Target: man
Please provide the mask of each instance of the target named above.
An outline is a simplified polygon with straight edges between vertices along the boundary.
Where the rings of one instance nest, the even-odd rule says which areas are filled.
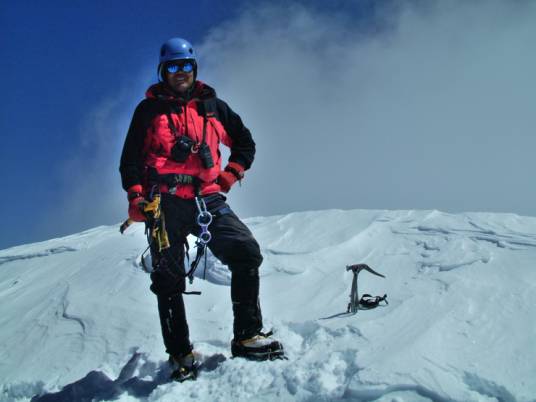
[[[195,359],[190,341],[183,299],[186,272],[184,266],[186,236],[192,233],[198,236],[203,233],[208,247],[232,272],[231,290],[234,318],[234,338],[231,344],[233,356],[264,360],[283,356],[282,345],[262,332],[262,319],[259,301],[259,270],[262,260],[259,246],[252,234],[227,205],[221,192],[227,193],[233,185],[244,177],[244,171],[250,168],[255,154],[255,144],[248,129],[244,126],[240,117],[224,102],[218,98],[212,88],[197,79],[197,61],[195,51],[189,42],[180,38],[173,38],[162,44],[158,69],[159,82],[148,89],[146,97],[136,108],[125,142],[121,158],[120,169],[123,187],[128,193],[130,220],[147,221],[146,207],[160,195],[162,216],[170,246],[158,247],[149,235],[153,265],[151,289],[157,297],[164,344],[172,362],[178,367],[178,380],[195,377]],[[227,166],[221,169],[220,142],[229,147],[231,152]],[[197,219],[207,209],[213,221],[202,219],[203,229]],[[207,223],[210,236],[206,239]]]

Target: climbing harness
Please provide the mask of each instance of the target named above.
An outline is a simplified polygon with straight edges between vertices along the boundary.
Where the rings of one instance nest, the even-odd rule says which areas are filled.
[[[366,264],[353,264],[355,265],[346,266],[346,271],[352,271],[353,275],[350,297],[350,302],[347,308],[347,313],[356,313],[360,310],[365,310],[374,308],[379,306],[383,300],[388,305],[386,293],[383,297],[377,296],[372,296],[368,294],[364,294],[361,299],[359,299],[358,290],[358,276],[360,272],[364,270],[380,277],[385,278],[385,276],[375,271]]]
[[[196,242],[197,254],[187,273],[181,275],[188,278],[191,285],[193,282],[195,272],[203,256],[205,257],[205,273],[206,275],[207,257],[206,248],[212,237],[209,227],[213,219],[213,215],[208,211],[205,200],[200,193],[200,180],[190,175],[180,174],[159,175],[158,182],[167,185],[169,194],[175,194],[178,185],[190,184],[194,185],[195,192],[196,218],[196,223],[201,228]],[[144,208],[144,212],[147,217],[146,226],[146,233],[149,245],[142,254],[141,259],[141,264],[146,272],[150,272],[145,262],[145,255],[153,245],[156,251],[161,252],[169,248],[170,244],[166,228],[165,217],[161,208],[161,196],[159,188],[159,184],[154,184],[148,197],[149,202]],[[120,232],[123,233],[133,221],[128,219],[120,226]],[[188,244],[186,241],[184,245],[186,250],[185,254],[188,260]],[[215,212],[221,215],[229,212],[221,210]],[[178,261],[172,261],[177,265]],[[168,257],[174,259],[169,254]],[[197,294],[200,292],[190,292]]]

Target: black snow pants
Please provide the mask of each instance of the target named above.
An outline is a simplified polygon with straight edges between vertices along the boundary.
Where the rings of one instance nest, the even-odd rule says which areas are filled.
[[[257,242],[248,228],[240,220],[225,202],[226,198],[221,194],[217,193],[203,196],[208,210],[213,216],[213,220],[209,227],[212,237],[208,247],[216,258],[228,266],[232,274],[231,285],[231,299],[233,304],[234,322],[233,326],[235,339],[247,339],[262,330],[262,317],[259,302],[259,268],[263,259]],[[153,266],[151,290],[157,295],[159,313],[165,347],[169,354],[177,356],[188,353],[192,348],[190,341],[183,297],[185,289],[185,252],[184,245],[188,234],[198,235],[200,228],[195,220],[198,214],[195,200],[187,200],[168,194],[162,194],[162,209],[171,247],[160,252],[151,246]]]

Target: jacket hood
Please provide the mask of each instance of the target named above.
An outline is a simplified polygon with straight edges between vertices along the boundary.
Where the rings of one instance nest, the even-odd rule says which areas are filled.
[[[184,102],[194,100],[205,100],[217,97],[216,96],[216,92],[213,88],[201,81],[197,80],[194,84],[193,90],[188,98],[183,98],[173,91],[171,89],[165,82],[161,82],[151,85],[146,92],[146,98],[150,99],[171,100],[175,100]]]

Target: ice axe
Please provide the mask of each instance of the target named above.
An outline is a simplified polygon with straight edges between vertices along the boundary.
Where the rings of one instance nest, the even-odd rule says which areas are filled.
[[[350,302],[348,305],[348,312],[355,313],[359,310],[360,304],[360,300],[358,294],[358,276],[361,271],[365,270],[375,275],[380,277],[385,278],[385,276],[377,272],[371,268],[366,264],[355,264],[353,265],[346,266],[346,271],[353,271],[353,277],[351,290],[350,297]],[[376,297],[373,303],[377,306],[381,300],[386,301],[386,294],[382,297]],[[372,297],[369,295],[363,295],[366,296]]]

